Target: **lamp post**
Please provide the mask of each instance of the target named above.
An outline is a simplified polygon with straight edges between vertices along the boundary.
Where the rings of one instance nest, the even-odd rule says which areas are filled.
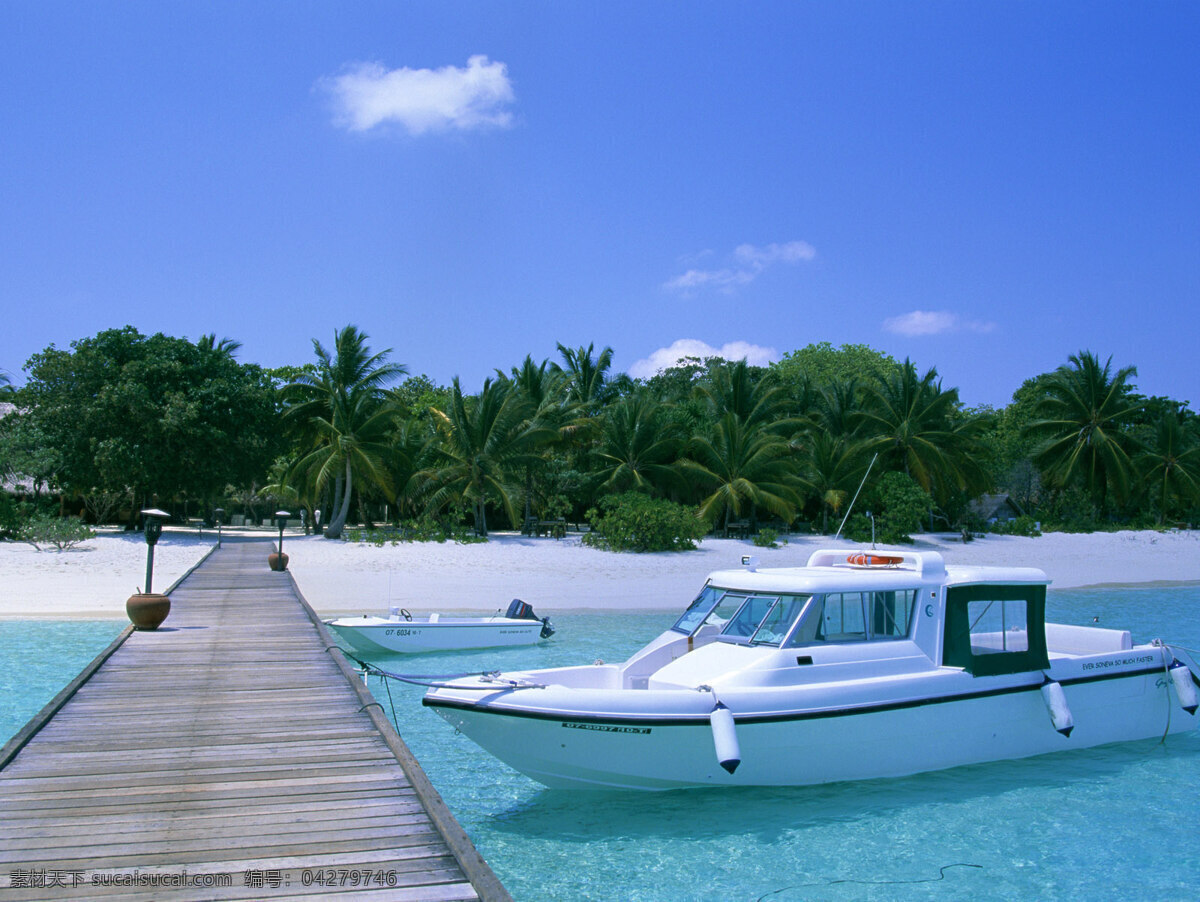
[[[165,520],[169,519],[170,515],[163,511],[154,508],[142,510],[144,534],[148,549],[145,585],[145,593],[152,593],[152,584],[154,549],[161,535]]]
[[[279,510],[274,513],[279,525],[279,538],[278,551],[269,555],[268,562],[271,569],[275,571],[282,571],[287,569],[288,557],[283,551],[283,537],[284,529],[287,519],[291,517],[290,512],[283,510]]]
[[[155,630],[166,618],[170,609],[170,601],[168,596],[152,592],[154,549],[161,535],[164,523],[170,516],[167,512],[154,508],[142,510],[144,535],[147,546],[147,556],[145,590],[130,597],[126,603],[127,613],[136,630]]]
[[[214,509],[214,516],[216,520],[218,535],[218,540],[217,547],[220,548],[222,543],[222,520],[224,513],[224,509],[218,507]]]

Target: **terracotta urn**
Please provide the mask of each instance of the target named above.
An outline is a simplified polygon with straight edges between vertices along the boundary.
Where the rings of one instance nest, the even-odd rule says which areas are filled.
[[[131,622],[136,630],[156,630],[168,616],[170,609],[170,600],[168,596],[156,593],[136,593],[128,598],[126,605],[127,613]]]
[[[273,552],[268,555],[268,563],[272,571],[282,571],[286,570],[289,559],[287,553]]]

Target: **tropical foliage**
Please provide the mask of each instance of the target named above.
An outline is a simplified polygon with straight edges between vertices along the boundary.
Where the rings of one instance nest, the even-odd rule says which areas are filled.
[[[3,420],[13,458],[9,468],[40,479],[67,493],[113,492],[153,504],[156,499],[185,499],[206,510],[228,485],[248,482],[266,471],[277,450],[278,433],[274,392],[266,373],[255,365],[239,364],[226,349],[157,334],[147,337],[129,327],[73,342],[69,351],[51,347],[33,357],[26,366],[28,380],[16,395],[18,413]]]
[[[1136,370],[1081,350],[1056,369],[1027,378],[1006,407],[967,409],[937,371],[858,345],[811,344],[764,368],[718,358],[689,358],[645,380],[612,373],[613,349],[559,343],[555,361],[526,355],[471,392],[456,379],[444,387],[371,349],[367,333],[347,324],[328,348],[313,340],[313,358],[268,372],[236,361],[240,343],[206,334],[197,343],[117,329],[33,356],[22,388],[0,383],[13,406],[0,421],[0,472],[34,487],[24,497],[59,497],[63,507],[101,521],[151,498],[180,515],[222,504],[255,519],[274,502],[321,513],[326,536],[337,537],[356,522],[355,536],[453,537],[565,520],[592,523],[596,542],[611,548],[684,547],[706,531],[769,538],[794,529],[836,533],[898,541],[920,529],[953,529],[967,535],[984,525],[970,505],[984,493],[1005,493],[1022,514],[1019,532],[1193,523],[1200,519],[1200,421],[1185,403],[1136,393]]]
[[[403,365],[385,362],[389,352],[370,353],[366,335],[350,324],[336,334],[332,352],[313,339],[317,360],[316,373],[302,373],[282,390],[284,416],[302,452],[292,469],[301,494],[313,499],[333,484],[331,511],[326,534],[338,538],[348,518],[356,480],[390,492],[391,483],[384,461],[394,427],[395,409],[384,391],[387,383],[408,372]]]

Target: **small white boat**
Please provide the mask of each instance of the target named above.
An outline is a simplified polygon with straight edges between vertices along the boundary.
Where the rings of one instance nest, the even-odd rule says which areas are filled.
[[[432,613],[425,619],[414,619],[408,611],[399,607],[390,608],[388,617],[369,616],[340,618],[324,621],[348,644],[359,653],[413,653],[534,644],[554,634],[549,618],[537,618],[530,605],[515,598],[505,614],[485,617],[450,617]]]
[[[946,566],[938,553],[819,551],[801,568],[757,570],[754,558],[743,558],[743,569],[712,573],[699,595],[673,626],[623,663],[534,670],[455,679],[427,692],[423,700],[456,728],[509,765],[550,787],[659,790],[712,786],[798,785],[886,777],[1165,735],[1195,728],[1199,680],[1175,655],[1188,656],[1159,640],[1134,646],[1128,630],[1044,623],[1047,577],[1040,569],[1004,567]]]

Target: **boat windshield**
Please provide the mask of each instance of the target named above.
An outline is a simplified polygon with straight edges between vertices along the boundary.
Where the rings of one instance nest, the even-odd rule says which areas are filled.
[[[800,617],[810,596],[783,594],[763,594],[725,589],[707,585],[671,629],[693,636],[706,624],[719,629],[719,639],[730,642],[780,646]]]

